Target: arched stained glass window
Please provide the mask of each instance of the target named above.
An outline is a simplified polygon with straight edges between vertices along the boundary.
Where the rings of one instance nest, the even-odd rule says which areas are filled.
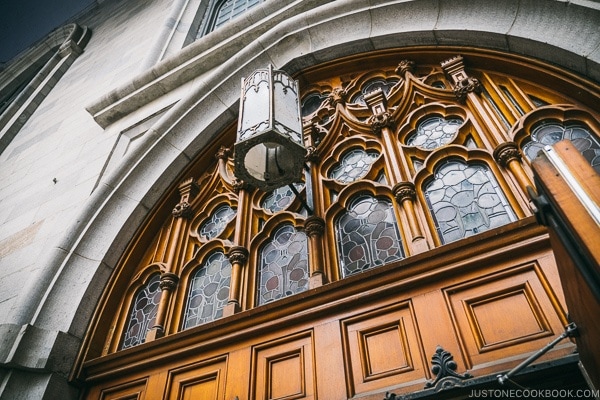
[[[375,198],[368,195],[360,195],[351,202],[346,212],[339,217],[336,222],[336,232],[341,271],[344,277],[353,274],[400,259],[404,257],[401,238],[391,203],[387,200]]]
[[[199,228],[199,234],[207,240],[214,238],[221,234],[226,227],[228,222],[229,222],[234,218],[236,214],[236,210],[232,208],[228,205],[223,205],[216,210]]]
[[[288,185],[281,187],[274,190],[263,200],[262,205],[264,209],[274,213],[284,210],[293,202],[296,197],[296,195]],[[304,189],[304,183],[295,183],[294,186],[298,192]]]
[[[154,274],[142,288],[138,290],[137,294],[135,295],[129,316],[127,327],[124,332],[121,349],[125,349],[145,342],[147,333],[155,323],[156,316],[161,295],[160,284],[160,274]]]
[[[448,243],[515,221],[516,217],[508,203],[492,172],[484,164],[468,164],[455,159],[447,161],[436,169],[434,179],[425,186],[425,196],[436,225],[442,243]]]
[[[415,146],[425,150],[432,150],[443,146],[453,141],[458,133],[459,127],[463,124],[463,120],[459,118],[446,118],[437,116],[428,118],[420,123],[417,128],[417,131],[407,139],[407,145],[411,146]]]
[[[211,254],[197,271],[193,275],[190,282],[184,318],[183,329],[185,329],[221,318],[223,314],[223,309],[227,303],[229,296],[231,273],[231,265],[228,259],[223,252],[218,251]]]
[[[533,160],[542,149],[547,145],[552,145],[562,140],[569,139],[596,171],[600,174],[600,143],[596,137],[591,133],[588,127],[583,124],[572,124],[564,125],[560,123],[547,121],[535,126],[531,133],[531,141],[526,144],[521,148],[529,160]]]
[[[339,162],[332,169],[328,176],[342,183],[348,183],[353,182],[365,176],[369,171],[371,166],[379,156],[379,153],[375,151],[367,151],[357,148],[346,153]]]
[[[258,293],[258,305],[260,305],[307,290],[309,281],[307,237],[305,233],[297,230],[291,225],[284,225],[275,231],[272,238],[260,251],[260,263]]]

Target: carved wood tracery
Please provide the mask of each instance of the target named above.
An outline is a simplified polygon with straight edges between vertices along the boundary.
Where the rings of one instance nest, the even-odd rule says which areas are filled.
[[[595,114],[576,105],[537,107],[533,100],[556,101],[558,94],[494,71],[485,71],[479,62],[471,64],[469,56],[441,65],[444,60],[429,56],[413,61],[383,58],[376,68],[350,71],[342,76],[336,68],[308,71],[299,78],[305,85],[305,96],[315,95],[321,101],[318,107],[304,118],[304,129],[311,156],[307,158],[310,180],[301,183],[311,185],[315,214],[310,216],[296,196],[282,211],[272,212],[263,208],[267,195],[236,181],[232,174],[230,151],[213,145],[189,171],[200,190],[194,197],[191,191],[169,196],[163,207],[189,210],[189,219],[183,218],[185,214],[158,214],[147,231],[155,230],[151,239],[146,239],[146,250],[132,250],[119,267],[135,271],[128,274],[119,272],[116,279],[121,280],[114,288],[127,287],[124,296],[111,293],[111,300],[105,307],[118,315],[110,320],[111,330],[105,343],[104,355],[118,351],[118,342],[124,328],[130,301],[143,279],[132,280],[134,276],[147,277],[149,270],[174,273],[181,279],[165,298],[163,330],[167,336],[182,334],[181,325],[191,274],[212,251],[218,250],[228,255],[232,266],[230,297],[223,316],[228,317],[245,312],[256,313],[257,278],[261,255],[260,250],[282,224],[289,224],[308,235],[310,288],[325,293],[328,285],[341,280],[335,222],[347,209],[356,196],[364,194],[391,202],[399,227],[405,260],[394,261],[389,268],[410,263],[410,258],[429,251],[440,251],[441,242],[424,194],[424,187],[433,177],[438,166],[449,159],[485,165],[491,172],[519,221],[531,216],[525,192],[531,180],[530,164],[521,156],[520,147],[527,142],[531,127],[541,119],[585,122],[596,135],[600,130]],[[459,118],[463,121],[450,141],[432,150],[408,145],[407,140],[430,115],[446,119]],[[371,151],[378,153],[363,176],[354,181],[344,182],[332,178],[330,173],[351,150]],[[214,239],[203,238],[197,231],[222,204],[236,209],[236,215]],[[386,88],[370,93],[362,93],[363,86],[378,80],[392,82]],[[233,138],[230,128],[221,143],[231,147]],[[305,188],[299,190],[301,197],[311,192]],[[358,95],[364,102],[351,103]],[[504,124],[504,120],[513,126],[509,129]]]

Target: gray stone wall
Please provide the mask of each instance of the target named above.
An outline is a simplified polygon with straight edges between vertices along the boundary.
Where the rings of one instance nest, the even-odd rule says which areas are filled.
[[[157,26],[163,24],[165,10],[171,5],[168,0],[125,1],[107,0],[76,22],[91,29],[92,34],[83,52],[64,73],[49,91],[0,157],[0,365],[17,367],[5,370],[0,377],[0,398],[42,398],[48,387],[60,388],[60,393],[69,394],[65,377],[69,373],[79,340],[65,329],[60,332],[45,329],[44,325],[33,326],[39,305],[45,295],[45,291],[60,265],[49,261],[66,253],[70,249],[58,248],[59,239],[78,223],[77,216],[90,197],[118,135],[100,127],[85,109],[85,105],[94,101],[112,88],[124,83],[139,73],[141,62],[154,44]],[[89,283],[83,273],[73,281],[65,283],[61,290],[67,298],[71,297],[77,305]],[[63,378],[57,379],[50,374],[38,374],[37,369],[57,371]],[[21,368],[30,369],[29,373],[21,372]],[[60,354],[69,362],[65,366]],[[22,389],[30,387],[31,393]]]
[[[473,46],[532,56],[600,83],[600,1],[519,0],[417,0],[401,2],[389,0],[269,0],[236,21],[177,52],[172,48],[183,41],[186,21],[192,21],[194,10],[177,13],[184,2],[163,0],[129,1],[107,0],[76,22],[93,30],[91,38],[84,51],[59,80],[0,157],[0,365],[0,399],[76,398],[77,391],[66,383],[89,320],[112,271],[129,240],[160,197],[202,147],[236,118],[240,76],[271,63],[292,73],[318,63],[366,51],[416,45],[440,45]],[[137,138],[125,154],[112,151],[132,138],[121,133],[137,131]],[[161,59],[165,47],[166,58],[154,65],[154,59]],[[178,27],[179,31],[169,35],[169,27]]]

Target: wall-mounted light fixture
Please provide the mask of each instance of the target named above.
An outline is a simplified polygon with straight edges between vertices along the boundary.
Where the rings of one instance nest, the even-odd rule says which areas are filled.
[[[301,182],[306,152],[302,131],[298,85],[299,83],[282,71],[274,70],[270,64],[267,69],[256,70],[248,77],[242,79],[239,118],[238,123],[237,140],[234,146],[234,173],[237,178],[264,191],[268,191],[297,182]]]

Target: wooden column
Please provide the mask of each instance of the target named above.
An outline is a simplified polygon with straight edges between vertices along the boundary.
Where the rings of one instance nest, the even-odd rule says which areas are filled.
[[[229,316],[241,311],[241,303],[240,299],[241,295],[242,273],[244,267],[247,261],[249,252],[245,247],[239,246],[233,246],[228,253],[228,257],[232,265],[229,300],[223,311],[223,316]]]
[[[193,211],[190,204],[193,199],[199,192],[199,188],[194,179],[190,178],[179,185],[180,201],[173,209],[174,227],[169,238],[169,246],[165,266],[165,271],[162,273],[160,282],[161,296],[154,326],[147,332],[146,341],[151,341],[164,335],[168,307],[171,301],[172,293],[175,289],[179,280],[178,276],[175,272],[175,265],[178,261],[178,257],[180,253],[182,244],[181,236],[184,231],[188,221],[193,215]]]
[[[427,250],[430,248],[423,234],[414,205],[416,198],[415,186],[410,182],[405,181],[404,175],[401,166],[392,160],[400,160],[404,162],[405,158],[402,154],[393,131],[395,123],[391,115],[387,110],[387,102],[382,90],[380,89],[365,96],[365,101],[372,111],[371,126],[373,132],[381,137],[385,156],[386,167],[389,173],[389,179],[392,186],[392,190],[397,201],[401,206],[409,226],[409,236],[411,237],[406,238],[410,254],[417,254]]]
[[[322,261],[322,257],[319,256],[323,249],[323,243],[322,239],[325,227],[325,222],[322,218],[315,216],[310,216],[305,221],[305,229],[309,239],[309,251],[310,279],[309,288],[319,287],[328,282],[324,273]]]
[[[532,185],[532,184],[523,167],[521,161],[521,154],[515,142],[503,142],[494,149],[494,158],[498,164],[510,171],[523,191],[523,193],[527,193],[527,187]]]
[[[478,115],[487,116],[487,120],[482,121],[484,125],[491,126],[496,125],[496,129],[490,130],[491,138],[487,138],[484,134],[479,137],[491,148],[498,144],[506,140],[506,135],[502,133],[505,129],[497,124],[495,118],[494,114],[489,113],[479,95],[482,91],[482,87],[479,81],[475,78],[468,75],[464,68],[464,61],[462,56],[458,55],[441,63],[442,68],[450,80],[453,84],[453,91],[458,101],[462,103],[469,103],[476,111],[474,118]],[[477,123],[477,121],[472,122]]]

